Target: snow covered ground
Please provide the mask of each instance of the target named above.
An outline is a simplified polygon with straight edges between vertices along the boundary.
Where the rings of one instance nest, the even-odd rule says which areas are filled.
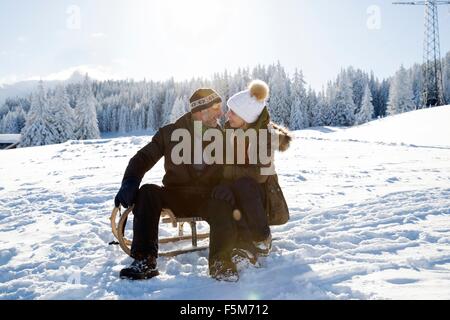
[[[391,299],[450,299],[450,106],[414,112],[384,119],[351,129],[321,128],[296,132],[296,138],[290,151],[277,157],[277,167],[292,215],[289,225],[274,228],[274,253],[262,260],[263,268],[242,268],[240,281],[235,284],[215,282],[207,276],[207,252],[189,254],[169,259],[160,257],[159,265],[162,276],[138,283],[118,279],[118,271],[132,261],[116,246],[107,246],[112,239],[108,220],[123,172],[131,156],[151,138],[146,136],[118,138],[79,142],[71,141],[61,145],[0,151],[0,298],[5,299]],[[160,183],[164,169],[160,162],[144,179],[149,183]],[[161,236],[175,231],[169,226],[162,226]]]
[[[0,143],[15,143],[20,141],[21,134],[0,134]]]

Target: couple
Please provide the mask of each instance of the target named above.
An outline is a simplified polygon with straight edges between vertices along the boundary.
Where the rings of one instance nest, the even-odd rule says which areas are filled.
[[[285,224],[289,218],[289,212],[275,172],[268,173],[263,171],[273,164],[272,140],[256,141],[256,145],[266,144],[271,155],[269,163],[249,160],[250,143],[248,138],[239,141],[243,146],[235,145],[233,157],[245,160],[223,164],[202,160],[179,164],[173,158],[173,151],[177,144],[172,135],[177,129],[188,130],[192,145],[199,144],[201,152],[213,142],[203,141],[202,134],[210,130],[217,130],[224,139],[238,139],[235,135],[225,137],[225,131],[244,132],[266,130],[278,140],[276,144],[282,152],[288,148],[291,138],[286,130],[272,123],[266,104],[270,91],[266,83],[258,80],[251,82],[248,89],[236,94],[228,100],[227,122],[224,131],[219,124],[219,120],[223,115],[221,98],[214,90],[206,88],[197,90],[190,99],[190,111],[174,123],[161,128],[154,136],[151,142],[139,151],[130,161],[123,178],[121,187],[115,199],[115,205],[128,207],[134,204],[134,218],[131,254],[134,260],[131,265],[120,272],[120,277],[135,280],[151,278],[158,275],[157,265],[158,249],[158,229],[162,208],[169,209],[178,217],[201,217],[210,225],[209,264],[209,273],[214,279],[228,281],[238,281],[238,276],[235,258],[245,256],[255,263],[258,255],[266,255],[270,252],[272,238],[269,225]],[[143,176],[164,156],[165,175],[161,186],[147,184],[140,187]],[[199,148],[188,148],[191,159],[198,159]],[[199,124],[201,129],[200,135],[197,129]]]

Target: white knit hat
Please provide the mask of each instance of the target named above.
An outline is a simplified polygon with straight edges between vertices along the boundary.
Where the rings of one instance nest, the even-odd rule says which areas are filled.
[[[229,108],[246,122],[246,123],[251,124],[257,121],[262,112],[266,105],[267,99],[269,95],[269,87],[265,82],[258,80],[250,82],[249,89],[240,92],[234,95],[228,100],[227,104]]]

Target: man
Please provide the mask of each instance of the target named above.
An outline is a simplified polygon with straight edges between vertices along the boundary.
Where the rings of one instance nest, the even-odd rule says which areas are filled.
[[[157,268],[158,246],[158,229],[161,210],[165,208],[170,209],[178,217],[200,216],[210,224],[209,273],[216,280],[237,281],[238,277],[236,267],[231,259],[231,253],[236,235],[235,226],[233,222],[232,213],[234,202],[233,196],[225,188],[218,186],[222,177],[222,166],[217,164],[207,165],[203,161],[194,163],[194,152],[199,149],[194,148],[194,141],[202,144],[202,150],[206,147],[198,133],[194,132],[194,121],[201,122],[203,130],[214,128],[221,130],[218,124],[218,119],[223,115],[222,108],[222,99],[213,89],[198,89],[190,99],[191,111],[172,124],[163,127],[156,133],[151,142],[138,152],[130,161],[124,175],[121,188],[114,201],[117,208],[120,204],[127,208],[134,203],[134,213],[133,239],[131,253],[134,260],[131,265],[120,272],[120,277],[134,280],[151,278],[159,274]],[[172,133],[179,129],[184,129],[189,131],[192,144],[191,151],[191,164],[176,165],[172,156],[172,151],[179,141],[172,141]],[[163,179],[163,187],[152,185],[144,185],[139,188],[144,175],[164,156],[166,174]]]

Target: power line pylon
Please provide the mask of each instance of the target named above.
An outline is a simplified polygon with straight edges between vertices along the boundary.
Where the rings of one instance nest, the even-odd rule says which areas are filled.
[[[450,1],[445,1],[430,0],[426,1],[396,2],[392,4],[401,5],[425,5],[425,32],[423,54],[423,89],[422,102],[424,107],[445,105],[442,71],[442,67],[440,51],[439,25],[438,14],[438,6],[443,5],[450,4]]]

